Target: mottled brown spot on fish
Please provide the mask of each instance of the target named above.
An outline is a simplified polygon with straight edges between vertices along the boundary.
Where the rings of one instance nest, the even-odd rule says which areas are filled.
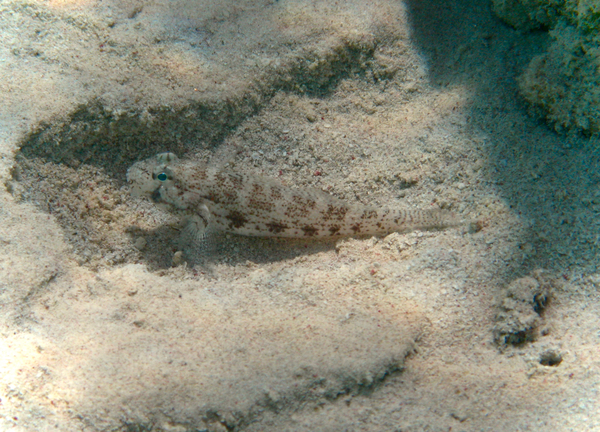
[[[369,219],[377,217],[377,210],[367,209],[365,210],[364,210],[361,216],[361,219]]]
[[[224,217],[230,221],[230,228],[240,228],[244,226],[248,221],[248,220],[242,212],[238,211],[230,211],[228,215]]]
[[[289,228],[286,224],[275,222],[271,222],[266,224],[267,227],[270,232],[278,234]]]
[[[340,231],[341,227],[337,225],[333,225],[329,227],[329,231],[331,235],[335,235]]]
[[[348,211],[348,207],[344,206],[336,206],[328,203],[326,211],[322,212],[322,216],[325,221],[334,220],[338,221],[342,221]]]
[[[312,226],[311,226],[308,225],[301,228],[304,233],[305,236],[313,236],[317,235],[318,231],[318,229]]]

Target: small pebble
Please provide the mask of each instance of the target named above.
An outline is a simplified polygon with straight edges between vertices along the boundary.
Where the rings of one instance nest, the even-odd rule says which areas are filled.
[[[174,266],[178,266],[180,265],[184,262],[183,253],[182,251],[179,251],[175,252],[172,259],[172,263]]]
[[[142,250],[147,246],[147,242],[145,238],[143,237],[139,237],[135,240],[134,244],[135,248],[136,248],[141,251]]]

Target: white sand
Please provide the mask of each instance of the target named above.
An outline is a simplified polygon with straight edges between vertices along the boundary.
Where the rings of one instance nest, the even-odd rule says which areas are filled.
[[[493,431],[599,430],[600,426],[599,374],[598,215],[600,203],[598,141],[593,138],[560,136],[527,112],[517,93],[515,78],[547,41],[543,33],[520,35],[494,18],[487,2],[297,1],[167,1],[4,0],[0,4],[0,179],[7,187],[0,192],[0,430],[5,431]],[[173,219],[150,204],[130,199],[123,174],[133,162],[161,151],[169,151],[243,171],[277,177],[291,187],[324,189],[343,199],[377,205],[416,207],[442,206],[479,222],[477,226],[321,243],[291,242],[223,236],[207,249],[181,259]],[[526,327],[527,341],[516,347],[493,342],[500,329]],[[536,295],[536,282],[549,291],[547,304]],[[494,319],[502,311],[510,321],[499,324]]]

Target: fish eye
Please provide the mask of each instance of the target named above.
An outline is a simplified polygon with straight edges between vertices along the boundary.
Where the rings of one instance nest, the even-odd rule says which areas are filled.
[[[166,181],[168,177],[166,173],[165,174],[164,172],[157,175],[157,179],[162,182]]]

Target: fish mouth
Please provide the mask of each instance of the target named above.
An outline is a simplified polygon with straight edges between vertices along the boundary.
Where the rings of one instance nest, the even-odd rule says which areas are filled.
[[[153,202],[156,203],[160,203],[161,201],[160,187],[157,188],[157,189],[153,191],[150,197]]]

